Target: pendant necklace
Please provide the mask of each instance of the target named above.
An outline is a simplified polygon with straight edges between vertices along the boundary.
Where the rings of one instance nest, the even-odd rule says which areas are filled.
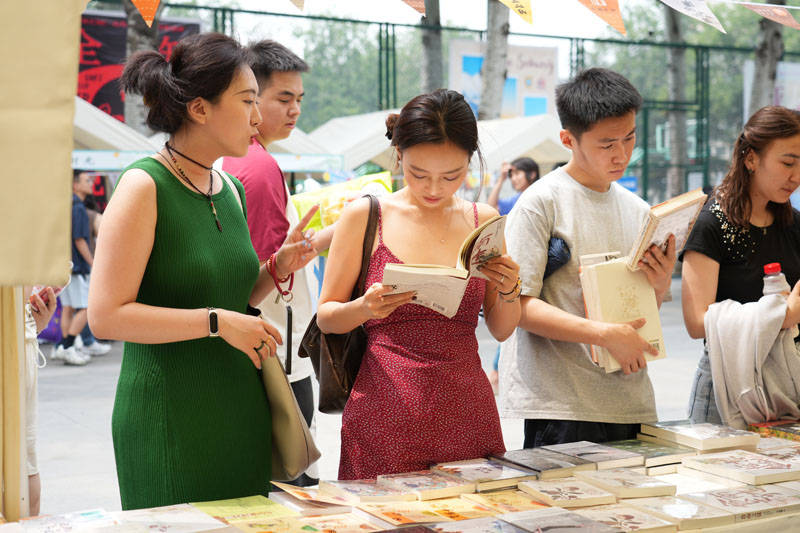
[[[175,166],[170,164],[184,182],[200,194],[206,197],[209,203],[218,230],[222,233],[222,227],[217,214],[212,197],[213,185],[213,172],[212,168],[204,165],[187,156],[165,142],[165,148]],[[206,194],[198,188],[188,177],[179,164],[173,152],[177,153],[189,161],[209,171],[209,189]]]
[[[441,244],[443,244],[446,242],[446,238],[450,230],[452,225],[453,213],[456,208],[457,207],[453,206],[452,205],[450,214],[448,220],[447,228],[445,233],[445,237],[443,237],[439,239]],[[454,198],[454,203],[455,205],[456,201]]]

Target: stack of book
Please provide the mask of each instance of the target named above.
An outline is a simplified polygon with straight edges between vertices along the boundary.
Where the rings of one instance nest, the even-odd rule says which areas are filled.
[[[780,421],[775,421],[753,424],[749,424],[747,430],[758,432],[761,436],[766,437],[772,436],[795,441],[800,441],[800,421],[794,420],[784,420]]]
[[[644,458],[644,465],[632,469],[638,472],[649,475],[657,475],[673,473],[677,472],[677,466],[681,464],[681,459],[697,454],[694,449],[674,444],[661,444],[638,439],[631,439],[604,443],[607,446],[639,454]]]
[[[667,421],[641,425],[641,432],[637,437],[638,439],[659,444],[674,445],[676,444],[695,449],[699,453],[714,453],[722,451],[739,449],[751,451],[756,451],[759,441],[759,435],[749,431],[739,430],[725,426],[707,423],[696,424],[686,420]]]
[[[500,489],[515,488],[519,482],[531,479],[538,479],[537,471],[518,466],[514,466],[498,460],[481,458],[471,460],[436,464],[430,469],[434,472],[468,484],[475,484],[476,492],[481,492]]]
[[[572,476],[576,471],[596,469],[596,464],[586,459],[576,457],[549,450],[544,448],[531,448],[508,451],[503,454],[493,457],[513,465],[537,472],[538,479],[542,480],[547,479],[560,478]]]

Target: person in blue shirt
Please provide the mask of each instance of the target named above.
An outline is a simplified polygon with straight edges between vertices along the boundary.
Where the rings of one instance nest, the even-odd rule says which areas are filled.
[[[527,157],[522,157],[516,159],[509,164],[503,163],[499,177],[488,198],[487,203],[499,211],[499,215],[505,215],[510,212],[519,197],[524,190],[539,178],[540,173],[538,164],[532,159]],[[503,199],[499,198],[500,192],[507,178],[510,179],[513,188],[515,192],[513,196]]]

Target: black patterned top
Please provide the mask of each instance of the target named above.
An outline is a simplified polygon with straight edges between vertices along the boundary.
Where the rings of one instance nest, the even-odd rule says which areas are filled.
[[[763,265],[778,261],[791,287],[800,279],[800,212],[793,209],[793,223],[785,228],[776,223],[766,227],[758,227],[751,225],[745,228],[736,225],[729,220],[716,200],[712,198],[703,208],[680,256],[681,261],[685,252],[690,250],[700,252],[720,264],[716,301],[730,299],[743,303],[756,301],[763,295]]]

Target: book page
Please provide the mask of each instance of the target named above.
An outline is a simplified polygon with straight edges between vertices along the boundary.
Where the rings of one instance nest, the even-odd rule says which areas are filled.
[[[449,276],[425,274],[393,269],[391,263],[385,266],[382,283],[393,287],[391,294],[413,291],[417,291],[416,298],[413,304],[421,305],[440,313],[449,318],[453,317],[458,311],[467,285],[468,280]]]
[[[505,241],[504,232],[506,217],[502,216],[493,219],[481,228],[479,227],[480,232],[476,235],[473,233],[474,239],[462,248],[462,254],[459,260],[459,266],[469,271],[470,275],[482,279],[489,279],[477,268],[493,258],[502,255],[505,248]]]

